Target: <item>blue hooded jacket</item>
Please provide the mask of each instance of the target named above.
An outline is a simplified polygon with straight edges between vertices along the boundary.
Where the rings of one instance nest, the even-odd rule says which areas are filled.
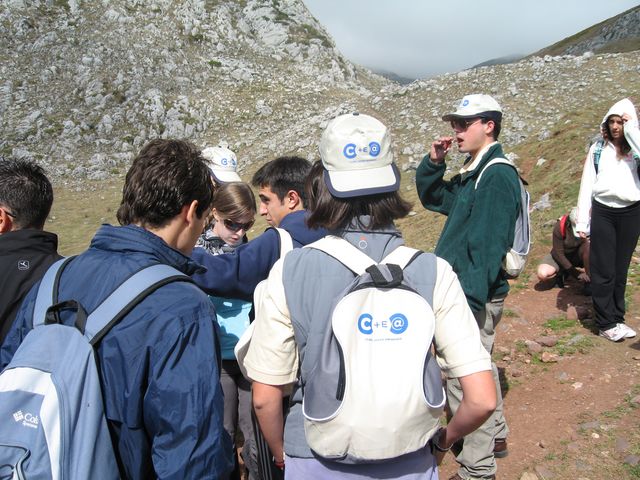
[[[105,411],[122,477],[130,479],[217,479],[226,478],[231,468],[232,449],[230,440],[223,427],[223,396],[219,381],[219,352],[214,309],[208,298],[196,285],[185,282],[173,282],[158,289],[143,300],[104,336],[96,349],[105,406]],[[133,273],[152,264],[167,264],[190,276],[202,268],[180,252],[170,247],[159,237],[144,229],[133,225],[122,227],[103,225],[95,235],[88,250],[72,260],[62,274],[59,290],[59,300],[76,299],[90,312],[119,285]],[[0,351],[0,369],[5,367],[32,326],[32,318],[37,283],[27,296]]]
[[[273,265],[280,257],[280,237],[275,229],[267,229],[264,233],[249,242],[238,247],[232,253],[214,256],[202,248],[194,248],[191,259],[206,267],[207,273],[196,273],[193,278],[197,285],[210,295],[252,301],[254,291],[258,283],[267,278]],[[301,247],[324,237],[327,233],[324,229],[311,230],[306,225],[305,221],[306,211],[300,210],[286,215],[278,227],[288,231],[292,238],[294,248]]]

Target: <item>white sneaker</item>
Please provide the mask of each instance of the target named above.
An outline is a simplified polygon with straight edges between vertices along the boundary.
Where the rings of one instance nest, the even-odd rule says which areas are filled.
[[[607,330],[600,330],[599,335],[611,341],[616,342],[624,339],[626,335],[626,330],[619,324],[615,325],[617,326],[611,328]]]
[[[617,326],[622,329],[625,333],[624,339],[625,338],[633,338],[637,335],[636,331],[631,328],[624,323],[618,323]]]

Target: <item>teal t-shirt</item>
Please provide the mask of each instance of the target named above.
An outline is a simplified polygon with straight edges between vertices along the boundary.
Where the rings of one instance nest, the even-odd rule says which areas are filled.
[[[234,349],[240,337],[248,327],[250,323],[249,314],[253,303],[243,300],[209,296],[215,307],[217,316],[217,321],[220,327],[221,356],[223,360],[236,360]]]

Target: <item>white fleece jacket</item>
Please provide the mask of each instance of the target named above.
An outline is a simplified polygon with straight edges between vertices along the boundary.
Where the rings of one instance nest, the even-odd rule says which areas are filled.
[[[638,117],[634,106],[630,100],[625,98],[614,104],[605,115],[601,124],[602,130],[611,115],[617,115],[622,116],[625,112],[632,118],[624,124],[624,134],[631,148],[631,152],[622,158],[617,156],[615,147],[610,141],[606,141],[602,149],[599,161],[598,173],[596,174],[593,157],[597,142],[592,145],[586,157],[582,176],[578,201],[578,219],[575,231],[589,233],[592,200],[613,208],[622,208],[640,201],[640,181],[638,177],[636,160],[634,154],[640,158],[640,132],[638,124]]]

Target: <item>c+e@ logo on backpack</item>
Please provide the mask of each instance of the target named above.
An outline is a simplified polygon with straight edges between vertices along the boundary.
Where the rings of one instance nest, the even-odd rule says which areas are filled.
[[[372,315],[365,313],[358,318],[358,328],[360,332],[366,335],[370,335],[379,330],[380,329],[387,330],[393,334],[398,335],[406,331],[408,327],[408,320],[406,316],[400,313],[395,313],[387,320],[378,321],[373,319]]]

